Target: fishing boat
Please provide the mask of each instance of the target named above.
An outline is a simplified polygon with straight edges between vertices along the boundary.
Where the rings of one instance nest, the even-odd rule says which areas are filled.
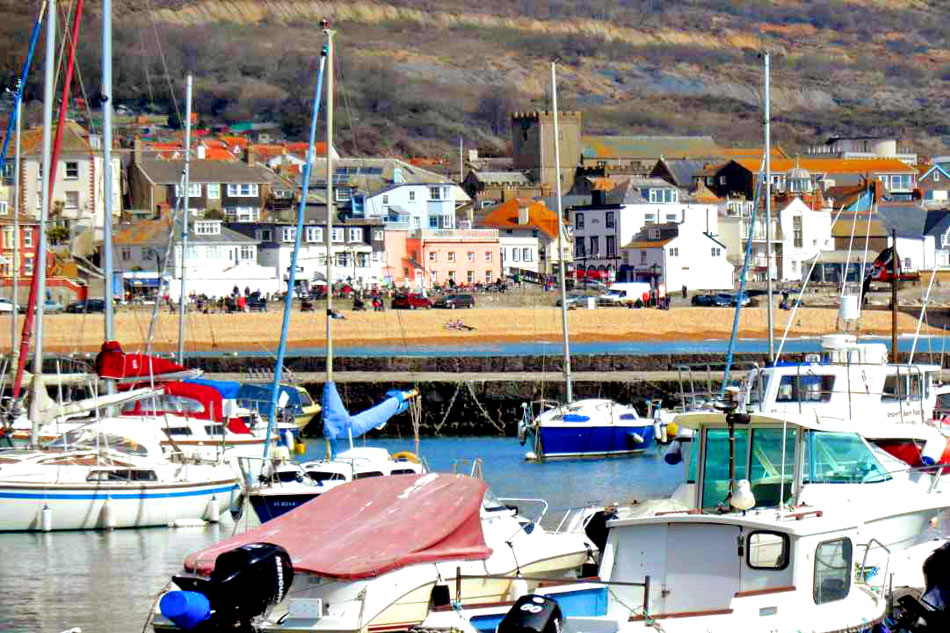
[[[368,478],[334,488],[306,505],[247,532],[191,555],[185,560],[185,573],[174,578],[176,589],[162,596],[152,622],[155,631],[186,630],[199,624],[210,630],[225,630],[234,624],[255,621],[248,630],[361,632],[406,630],[422,622],[431,611],[452,608],[452,593],[461,592],[461,604],[492,602],[537,586],[518,577],[534,574],[575,578],[582,565],[591,560],[592,545],[583,533],[550,533],[539,525],[546,504],[537,518],[531,519],[492,495],[483,481],[463,475],[431,474]],[[259,565],[231,565],[260,543],[267,543],[283,551],[289,566],[280,572],[281,589],[274,594],[272,568],[283,559],[279,554]],[[220,584],[225,566],[234,580],[246,572],[247,577],[239,581],[248,595],[240,601],[255,607],[235,611],[225,604],[238,585]],[[200,613],[174,608],[184,603],[208,607]]]
[[[560,458],[594,458],[635,455],[646,451],[653,443],[655,437],[653,420],[642,419],[633,407],[602,399],[590,399],[574,400],[567,312],[568,304],[566,293],[566,264],[563,256],[559,256],[560,301],[562,321],[563,367],[566,403],[544,408],[536,415],[534,403],[524,403],[524,412],[518,426],[519,438],[524,446],[529,436],[533,436],[533,450],[526,453],[524,458],[530,461]],[[556,80],[556,64],[552,62],[551,69],[554,133],[555,165],[560,166],[559,134]],[[558,229],[558,252],[564,254],[565,229],[561,187],[559,177],[556,182]]]
[[[112,419],[96,422],[64,434],[41,450],[19,449],[0,452],[0,531],[38,531],[162,526],[183,521],[217,521],[221,511],[227,508],[238,488],[233,470],[223,463],[211,464],[169,459],[161,444],[162,434],[152,425],[132,425]]]

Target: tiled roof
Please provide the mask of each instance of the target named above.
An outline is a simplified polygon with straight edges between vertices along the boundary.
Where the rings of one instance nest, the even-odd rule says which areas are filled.
[[[723,201],[707,188],[704,183],[700,182],[696,189],[690,193],[691,198],[696,202],[710,204],[717,204]]]
[[[657,159],[662,156],[671,158],[710,157],[719,155],[719,149],[711,136],[582,136],[580,144],[582,157],[589,158]]]
[[[397,168],[401,172],[402,184],[449,184],[446,177],[421,168],[395,158],[341,158],[333,160],[334,171],[338,174],[345,168],[351,171],[346,181],[366,193],[373,195],[394,186],[393,177]],[[311,172],[311,187],[318,186],[324,187],[326,180],[326,160],[322,156],[315,159]]]
[[[670,238],[659,240],[633,241],[622,248],[627,249],[635,249],[658,248],[664,246],[675,239],[675,237],[670,237]]]
[[[266,168],[249,166],[241,162],[232,162],[212,160],[191,160],[190,165],[190,181],[197,183],[207,182],[216,183],[251,183],[266,184],[270,181],[266,174]],[[136,165],[153,184],[176,184],[180,182],[184,164],[184,160],[172,160],[168,161],[154,160],[144,160]]]
[[[532,184],[531,180],[522,172],[512,171],[508,172],[486,171],[483,172],[475,171],[473,173],[479,182],[487,184],[508,184],[523,185],[527,186]]]
[[[171,221],[169,215],[156,220],[140,220],[133,223],[118,226],[113,236],[114,245],[121,246],[161,244],[167,244],[171,233]],[[195,226],[194,222],[189,225],[189,243],[226,244],[257,244],[256,240],[239,232],[222,225],[220,234],[211,235],[195,233]],[[175,234],[180,232],[180,223],[176,222]]]
[[[673,184],[683,187],[691,187],[693,181],[703,170],[707,163],[707,161],[700,159],[668,159],[664,158],[659,160],[672,176],[675,182]]]
[[[493,208],[479,223],[483,227],[491,228],[510,229],[521,228],[525,229],[536,228],[552,239],[557,238],[557,212],[548,209],[544,203],[523,198],[514,198]],[[519,210],[523,208],[528,208],[528,224],[519,224]]]
[[[817,158],[772,159],[770,168],[773,173],[783,173],[800,166],[814,175],[819,174],[850,174],[905,173],[916,174],[914,168],[895,158],[857,159]],[[752,159],[737,159],[733,161],[753,173],[757,173],[761,167],[761,161]]]
[[[928,211],[925,232],[928,235],[944,235],[950,228],[950,212],[943,210],[936,210],[932,211]]]
[[[61,155],[67,155],[77,153],[90,153],[94,151],[89,144],[87,131],[80,125],[74,121],[67,120],[61,143]],[[22,131],[21,150],[22,154],[27,156],[40,154],[42,150],[42,143],[43,131],[41,127],[37,127]]]

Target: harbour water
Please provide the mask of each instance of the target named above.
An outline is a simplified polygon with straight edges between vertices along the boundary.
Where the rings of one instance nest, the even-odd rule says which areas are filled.
[[[107,532],[17,533],[0,535],[0,631],[56,633],[77,626],[87,633],[122,633],[141,630],[156,597],[190,552],[231,535],[235,527],[228,518],[222,523],[201,528],[173,529],[160,528]],[[449,472],[457,461],[482,458],[484,477],[498,497],[543,498],[551,504],[543,523],[548,526],[556,525],[567,509],[583,505],[619,502],[669,495],[682,479],[683,469],[665,464],[658,449],[634,458],[591,461],[576,460],[536,464],[523,461],[524,448],[514,438],[423,438],[420,451],[434,471]],[[394,451],[412,450],[412,440],[389,439],[365,442]],[[323,442],[313,441],[301,461],[323,457]],[[526,516],[536,516],[542,505],[516,501]],[[459,464],[459,470],[468,470],[467,464]],[[248,523],[242,519],[239,530]]]

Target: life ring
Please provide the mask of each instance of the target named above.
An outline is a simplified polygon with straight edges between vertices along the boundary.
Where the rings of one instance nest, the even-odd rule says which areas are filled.
[[[397,452],[392,455],[392,459],[395,461],[400,461],[402,460],[417,464],[421,462],[420,458],[414,453],[407,451]]]

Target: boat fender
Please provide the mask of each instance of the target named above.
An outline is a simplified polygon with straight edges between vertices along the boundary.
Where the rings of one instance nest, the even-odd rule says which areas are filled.
[[[926,466],[931,466],[937,463],[941,460],[950,443],[948,440],[941,436],[939,440],[933,439],[926,441],[921,452],[921,463]]]
[[[160,600],[159,607],[162,615],[173,622],[175,626],[186,631],[193,629],[210,617],[211,613],[210,603],[207,597],[199,592],[189,591],[172,591],[165,594]]]
[[[665,428],[666,437],[674,439],[678,436],[680,430],[678,424],[674,421],[668,423]]]
[[[295,441],[292,433],[289,429],[285,429],[283,433],[283,440],[289,454],[295,452]]]
[[[644,444],[644,439],[639,433],[633,432],[628,433],[628,437],[633,443],[638,444]]]
[[[418,464],[421,460],[416,454],[409,451],[403,451],[392,454],[392,459],[395,461],[408,461],[412,463]]]
[[[107,497],[102,507],[100,515],[100,522],[103,529],[110,530],[116,528],[116,522],[114,512],[111,503],[111,498]]]
[[[220,507],[216,495],[213,495],[208,505],[205,515],[209,523],[218,523],[220,519]]]
[[[231,498],[229,506],[229,511],[234,522],[237,523],[242,518],[245,504],[245,497],[243,492],[236,488],[231,491]]]
[[[526,595],[529,593],[529,587],[527,581],[523,578],[516,578],[510,583],[507,594],[507,600],[513,602]]]
[[[664,455],[664,461],[670,465],[676,465],[682,462],[682,446],[680,440],[674,440]]]
[[[300,455],[304,455],[306,452],[306,443],[301,440],[297,440],[295,444],[295,450],[296,454]]]
[[[41,527],[43,532],[48,532],[52,530],[52,510],[45,504],[41,512]]]

